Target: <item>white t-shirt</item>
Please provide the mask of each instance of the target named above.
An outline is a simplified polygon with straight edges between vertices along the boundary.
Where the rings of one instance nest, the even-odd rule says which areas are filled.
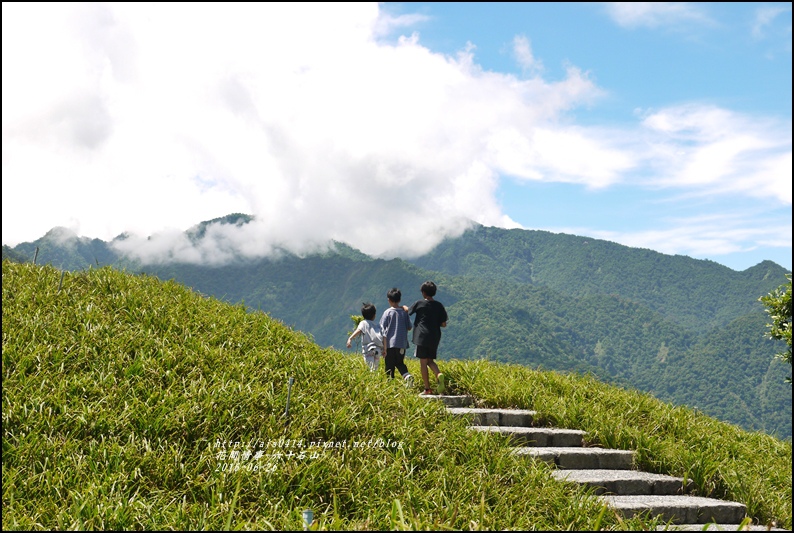
[[[362,351],[364,355],[368,354],[371,350],[376,349],[382,353],[383,351],[383,341],[380,326],[376,321],[364,319],[359,323],[357,329],[362,332]]]

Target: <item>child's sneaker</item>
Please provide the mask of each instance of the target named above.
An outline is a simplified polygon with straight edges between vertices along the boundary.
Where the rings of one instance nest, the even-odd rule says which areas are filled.
[[[446,381],[445,377],[443,373],[439,373],[438,378],[438,393],[443,395],[446,389]]]
[[[414,379],[412,375],[407,373],[404,377],[404,385],[409,388],[412,388],[414,385]]]
[[[433,393],[431,389],[426,389],[419,395],[433,395]]]

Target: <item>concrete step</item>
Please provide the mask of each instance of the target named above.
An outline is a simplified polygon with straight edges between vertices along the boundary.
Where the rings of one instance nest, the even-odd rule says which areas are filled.
[[[691,481],[685,488],[683,478],[631,470],[587,469],[577,469],[575,470],[556,470],[551,473],[558,480],[572,482],[594,488],[596,494],[637,495],[685,495],[692,486]]]
[[[471,430],[498,433],[508,436],[512,444],[517,446],[566,447],[582,447],[585,431],[567,429],[549,428],[541,428],[510,426],[487,426],[470,426]]]
[[[574,447],[539,447],[531,446],[514,448],[513,453],[520,455],[526,455],[545,461],[562,469],[597,469],[630,470],[634,467],[634,451],[620,450],[591,447],[578,448]]]
[[[755,524],[750,524],[743,526],[740,524],[711,524],[674,524],[667,526],[658,526],[656,531],[745,531],[792,531],[785,529]]]
[[[424,398],[442,401],[446,406],[455,408],[460,407],[466,407],[472,405],[474,402],[472,396],[454,395],[422,395],[419,397]]]
[[[719,524],[739,524],[744,518],[746,514],[746,506],[742,503],[695,496],[671,495],[600,495],[599,498],[625,517],[631,517],[648,512],[653,516],[661,516],[663,520],[681,524],[704,524],[712,522]]]
[[[506,426],[529,427],[533,425],[534,418],[538,413],[535,411],[520,409],[473,408],[471,407],[451,407],[446,410],[451,414],[462,417],[467,418],[472,425],[483,426]]]
[[[507,435],[512,444],[517,445],[512,451],[518,455],[526,455],[546,461],[558,467],[552,474],[556,479],[582,484],[593,488],[598,498],[627,518],[648,513],[672,524],[658,529],[681,530],[736,531],[746,515],[746,506],[741,503],[687,495],[692,488],[691,483],[686,486],[681,478],[632,470],[635,452],[627,450],[616,450],[593,447],[583,447],[585,432],[577,430],[531,427],[537,413],[529,410],[466,408],[474,402],[470,397],[440,396],[424,396],[443,400],[452,415],[465,417],[473,424],[469,429]],[[755,525],[741,529],[759,531],[768,527]]]

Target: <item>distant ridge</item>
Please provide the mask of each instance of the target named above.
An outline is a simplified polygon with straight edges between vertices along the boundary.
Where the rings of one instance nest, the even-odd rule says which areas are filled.
[[[192,227],[185,232],[193,243],[205,238],[207,227],[214,224],[223,225],[233,225],[237,227],[240,227],[253,221],[255,217],[250,215],[239,213],[233,213],[223,217],[219,217],[208,221],[204,221]]]

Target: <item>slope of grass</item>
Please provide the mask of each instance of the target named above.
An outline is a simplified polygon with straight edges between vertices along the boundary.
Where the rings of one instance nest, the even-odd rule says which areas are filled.
[[[300,529],[302,510],[313,509],[318,529],[641,529],[655,526],[654,521],[622,520],[604,509],[583,490],[552,480],[545,464],[511,456],[499,436],[467,431],[464,422],[446,414],[441,405],[419,398],[415,391],[367,371],[361,358],[322,348],[264,314],[203,297],[178,284],[104,268],[63,275],[56,269],[4,261],[2,282],[3,382],[3,529]],[[605,444],[639,447],[643,462],[659,471],[702,469],[702,488],[744,500],[757,520],[776,519],[791,528],[791,445],[734,428],[591,380],[492,364],[441,361],[458,385],[495,405],[532,407],[549,414],[549,422],[580,426]],[[410,360],[409,366],[418,378],[418,366]]]

